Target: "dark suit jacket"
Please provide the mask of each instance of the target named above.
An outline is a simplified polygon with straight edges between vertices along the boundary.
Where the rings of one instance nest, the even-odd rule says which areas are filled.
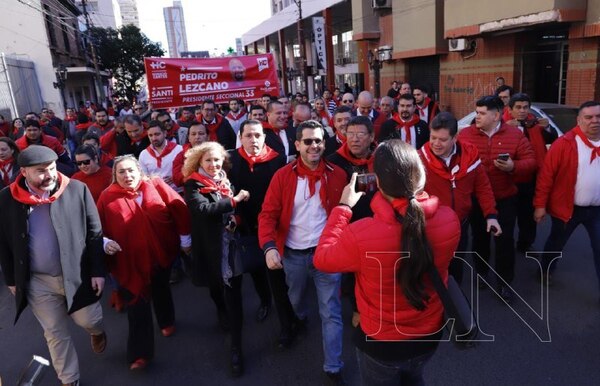
[[[380,143],[387,140],[392,139],[401,139],[401,135],[398,129],[399,125],[395,120],[390,119],[382,125],[378,141]],[[415,125],[416,139],[416,150],[420,149],[429,139],[429,135],[430,135],[427,123],[421,120]]]

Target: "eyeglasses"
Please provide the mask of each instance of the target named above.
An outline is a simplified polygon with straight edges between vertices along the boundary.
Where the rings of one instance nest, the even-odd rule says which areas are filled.
[[[369,133],[361,132],[346,132],[346,137],[349,139],[354,138],[361,139],[361,140],[365,138],[369,135]]]
[[[88,165],[90,165],[91,161],[91,159],[87,159],[89,160],[77,161],[75,162],[77,166]]]
[[[317,145],[320,145],[323,141],[322,139],[318,138],[307,138],[301,140],[303,144],[307,146],[311,146],[313,143]]]
[[[342,100],[342,103],[354,103],[354,100]]]

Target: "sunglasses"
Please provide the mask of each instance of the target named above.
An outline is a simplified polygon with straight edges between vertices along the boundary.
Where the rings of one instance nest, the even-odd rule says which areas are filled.
[[[307,146],[311,146],[313,143],[317,145],[320,145],[323,141],[322,139],[316,138],[306,138],[308,139],[303,139],[301,140],[303,144]]]
[[[354,100],[342,100],[342,103],[354,103]]]
[[[88,165],[90,165],[91,161],[89,158],[88,160],[78,161],[75,162],[77,166]]]

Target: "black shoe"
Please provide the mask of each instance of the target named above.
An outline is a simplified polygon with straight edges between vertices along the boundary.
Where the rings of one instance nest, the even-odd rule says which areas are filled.
[[[218,313],[218,319],[219,327],[225,332],[226,332],[230,331],[230,327],[229,318],[227,312],[224,310],[219,310]]]
[[[244,370],[243,365],[243,359],[241,349],[237,347],[232,347],[231,350],[231,358],[230,364],[231,368],[231,372],[234,377],[238,377],[242,375]]]
[[[171,284],[175,284],[181,281],[183,277],[183,271],[179,268],[172,268],[170,275],[169,282]]]
[[[268,304],[260,304],[262,305],[258,308],[256,316],[256,321],[259,322],[263,322],[267,317],[269,313],[270,309],[270,305]]]
[[[337,386],[346,385],[345,381],[342,375],[341,371],[337,372],[325,372],[325,384],[328,385]]]
[[[278,341],[278,348],[279,350],[283,350],[288,349],[292,345],[294,338],[294,336],[291,331],[287,330],[282,330],[279,336]]]
[[[506,303],[511,304],[514,298],[514,296],[512,290],[507,287],[503,285],[499,285],[498,291],[501,297]]]

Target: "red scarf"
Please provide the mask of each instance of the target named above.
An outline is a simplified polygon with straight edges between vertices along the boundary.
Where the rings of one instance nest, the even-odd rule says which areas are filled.
[[[204,187],[200,188],[199,192],[203,194],[215,193],[219,193],[222,197],[226,197],[233,198],[233,193],[231,189],[229,180],[225,176],[218,181],[210,177],[204,175],[198,172],[193,172],[188,178],[196,181],[201,183]]]
[[[279,154],[268,146],[264,144],[263,148],[259,154],[255,156],[248,155],[248,154],[242,147],[238,148],[238,152],[243,159],[248,163],[250,171],[253,172],[254,170],[254,165],[257,164],[267,162],[279,156]]]
[[[51,203],[59,198],[66,188],[70,181],[68,177],[59,172],[57,181],[58,188],[49,198],[40,198],[35,194],[30,192],[25,185],[24,176],[20,174],[10,186],[11,196],[17,201],[23,204],[34,206]]]
[[[157,155],[156,156],[156,152],[152,146],[153,145],[149,145],[147,148],[148,152],[157,162],[157,167],[160,168],[162,167],[162,159],[172,152],[175,148],[176,148],[177,144],[173,142],[167,141],[167,143],[161,154]]]
[[[424,156],[426,165],[425,166],[439,176],[447,180],[451,181],[454,187],[455,181],[459,180],[465,176],[474,169],[481,163],[478,152],[476,147],[467,142],[459,142],[455,145],[458,147],[457,152],[453,157],[453,162],[450,163],[450,167],[446,166],[445,162],[437,156],[431,151],[430,143],[426,143],[420,150]],[[460,148],[460,155],[457,153]]]
[[[321,119],[326,119],[328,122],[330,118],[330,115],[327,109],[327,107],[325,107],[325,109],[317,112],[319,115]]]
[[[204,118],[202,115],[200,122],[202,122],[207,129],[209,138],[210,141],[218,142],[217,131],[217,130],[221,123],[223,118],[218,114],[216,114],[214,119],[215,123],[209,123],[205,122]]]
[[[75,127],[77,131],[86,130],[92,125],[89,121],[88,123],[81,123],[76,125]]]
[[[585,145],[592,149],[591,157],[590,160],[590,164],[593,162],[596,157],[600,157],[600,146],[594,146],[588,138],[583,132],[579,126],[576,126],[573,130],[575,133],[582,141]]]
[[[14,159],[12,156],[11,158],[10,158],[6,160],[0,160],[0,170],[2,171],[3,175],[2,177],[4,186],[8,186],[10,183],[10,175],[13,167]]]
[[[144,130],[142,134],[139,139],[135,140],[130,140],[130,144],[133,145],[131,146],[139,144],[144,138],[145,137],[147,137],[147,130]]]
[[[412,137],[410,128],[417,124],[421,119],[420,119],[419,115],[414,114],[416,115],[413,115],[412,119],[406,122],[405,122],[401,119],[399,115],[394,116],[392,119],[398,123],[397,129],[401,128],[404,130],[405,134],[405,142],[409,144],[409,145],[412,144]]]
[[[369,171],[373,171],[373,162],[374,158],[370,153],[367,158],[361,159],[362,158],[357,158],[353,155],[351,153],[347,142],[345,142],[336,152],[342,157],[355,166],[368,166]]]
[[[129,188],[125,188],[121,186],[117,183],[113,183],[106,189],[108,192],[120,194],[122,196],[133,199],[138,196],[138,189],[139,189],[141,185],[143,180],[141,179],[137,186],[133,189]]]
[[[422,117],[426,118],[425,114],[425,110],[429,105],[431,101],[432,100],[428,97],[426,97],[423,102],[421,106],[420,106],[417,104],[416,106],[419,111],[419,115]]]
[[[391,204],[395,212],[399,214],[405,218],[408,207],[410,204],[410,199],[416,199],[419,201],[423,201],[429,199],[427,192],[423,192],[418,195],[410,198],[405,197],[395,198],[392,200]]]
[[[320,189],[319,194],[323,208],[326,208],[327,198],[326,191],[327,193],[327,179],[325,175],[326,165],[325,161],[321,159],[317,168],[314,170],[309,169],[303,162],[301,158],[299,158],[296,164],[297,168],[296,169],[298,176],[307,179],[309,184],[309,198],[315,194],[316,190],[316,185],[317,181],[321,181],[321,185]]]
[[[226,117],[229,119],[236,121],[237,121],[245,117],[245,111],[242,109],[241,108],[237,114],[230,110]]]
[[[262,122],[263,129],[271,130],[275,132],[276,133],[278,138],[280,138],[279,135],[279,133],[281,129],[277,128],[273,126],[268,122]]]

